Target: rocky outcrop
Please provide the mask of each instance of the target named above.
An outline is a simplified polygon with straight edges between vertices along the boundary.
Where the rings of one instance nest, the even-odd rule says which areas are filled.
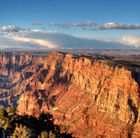
[[[72,132],[75,137],[87,138],[98,137],[124,137],[128,138],[133,137],[139,137],[138,133],[140,128],[139,126],[140,118],[139,113],[140,109],[139,90],[139,78],[135,76],[137,75],[139,70],[139,66],[133,67],[131,68],[128,66],[123,67],[123,64],[117,64],[116,60],[112,65],[112,60],[103,58],[105,57],[83,55],[75,56],[70,54],[66,54],[55,52],[53,52],[45,61],[43,65],[38,71],[33,73],[29,78],[22,72],[25,79],[28,80],[25,84],[27,89],[26,93],[22,94],[18,102],[18,110],[20,114],[26,113],[32,115],[38,116],[42,112],[48,111],[53,115],[55,119],[55,123],[63,125],[63,130],[67,130],[68,132]]]
[[[133,59],[110,58],[94,55],[74,55],[56,52],[54,52],[47,57],[43,56],[36,56],[23,54],[19,55],[13,54],[0,54],[0,105],[6,107],[12,104],[18,107],[19,114],[28,113],[26,114],[38,116],[42,112],[48,111],[54,116],[56,124],[60,124],[62,127],[62,131],[67,131],[77,138],[112,137],[119,138],[117,137],[135,138],[139,137],[140,123],[140,114],[139,116],[140,108],[139,88],[140,80],[140,73],[139,61],[133,62]],[[129,61],[129,60],[131,60],[131,65]]]
[[[1,54],[0,57],[0,105],[4,106],[5,108],[10,105],[12,105],[17,106],[17,102],[22,93],[26,92],[28,89],[28,79],[42,67],[45,61],[45,57],[40,56],[36,56],[21,54],[22,55],[10,54]]]

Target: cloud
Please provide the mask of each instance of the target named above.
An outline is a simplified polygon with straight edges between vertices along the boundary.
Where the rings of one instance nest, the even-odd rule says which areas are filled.
[[[84,25],[84,24],[80,22],[76,22],[72,25],[76,27],[78,26],[79,27],[83,27]]]
[[[0,31],[3,32],[20,32],[18,31],[22,30],[22,31],[26,29],[21,29],[21,28],[17,26],[4,26],[0,28]]]
[[[73,27],[72,23],[68,22],[66,23],[64,23],[60,26],[64,29],[70,29],[71,27],[72,25]],[[61,28],[60,27],[60,29],[61,29]]]
[[[68,22],[63,24],[61,25],[63,26],[72,26],[72,23]]]
[[[85,21],[84,24],[84,26],[89,26],[90,27],[94,25],[95,25],[97,24],[90,21]]]
[[[50,23],[50,26],[60,26],[64,28],[69,29],[70,27],[73,27],[74,26],[74,27],[90,27],[96,24],[90,21],[85,21],[85,22],[75,22],[75,23],[70,23],[70,22],[67,22],[67,23],[62,23],[62,24],[59,24],[59,23],[54,23],[52,22],[52,23]],[[68,27],[69,27],[69,28]]]
[[[52,22],[51,21],[50,26],[60,26],[62,25],[58,23],[54,23]]]
[[[11,28],[5,31],[5,28],[10,28],[8,27],[1,27],[4,28],[5,33],[4,31],[2,35],[1,33],[0,42],[0,47],[3,48],[12,48],[10,47],[15,48],[56,48],[57,46],[57,44],[54,44],[48,40],[45,39],[46,35],[45,34],[49,35],[51,33],[56,33],[51,31],[35,30],[24,30],[19,27],[21,29],[17,29],[21,31],[14,31],[12,30],[11,32]]]
[[[120,41],[120,43],[127,45],[134,46],[137,48],[140,47],[140,36],[123,36]]]
[[[38,21],[38,22],[32,24],[35,25],[43,25],[43,22],[42,21]]]
[[[27,48],[25,49],[32,48],[71,48],[130,48],[129,44],[124,43],[120,42],[108,42],[97,40],[93,40],[82,38],[74,37],[74,36],[56,32],[57,31],[51,32],[53,31],[37,30],[26,30],[22,31],[22,29],[19,31],[15,31],[3,32],[0,37],[0,48]],[[123,45],[125,44],[125,46]]]
[[[140,25],[138,24],[126,24],[120,23],[108,22],[110,23],[106,23],[102,25],[99,25],[95,24],[95,27],[91,30],[103,30],[112,29],[125,30],[133,30],[140,29]]]
[[[19,41],[16,41],[16,40],[5,37],[0,37],[0,48],[12,48],[25,49],[25,48],[28,49],[33,48],[31,49],[35,49],[42,48],[38,45],[34,45],[26,42]]]
[[[88,27],[86,26],[90,27],[96,24],[90,21],[86,21],[84,22],[80,23],[82,22],[75,22],[73,25],[73,26],[78,27],[85,27],[83,26]]]
[[[98,30],[107,30],[111,29],[122,30],[135,30],[140,29],[140,25],[138,24],[128,24],[118,23],[112,22],[106,23],[101,25],[90,21],[87,21],[83,22],[78,22],[70,23],[70,22],[59,24],[61,23],[50,23],[50,26],[59,26],[61,30],[61,28],[68,29],[70,29],[72,27],[82,27],[82,30],[89,30],[93,31]],[[89,29],[88,27],[92,27],[93,25],[94,27],[93,29]]]
[[[56,48],[57,46],[52,44],[51,42],[44,40],[40,39],[36,39],[24,37],[14,36],[12,37],[8,37],[16,41],[20,41],[29,43],[34,44],[38,44],[38,45],[50,48]]]

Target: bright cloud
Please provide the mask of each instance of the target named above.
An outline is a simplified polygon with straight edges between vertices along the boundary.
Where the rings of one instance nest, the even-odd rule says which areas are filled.
[[[134,45],[131,41],[131,43],[129,43],[126,41],[128,40],[123,38],[122,41],[112,42],[113,41],[107,42],[99,40],[93,40],[75,37],[74,36],[56,32],[56,31],[51,32],[53,31],[37,30],[29,30],[21,29],[20,27],[16,30],[20,30],[18,31],[10,31],[8,30],[13,30],[10,26],[9,29],[5,32],[3,31],[2,35],[1,33],[0,36],[0,48],[125,48],[130,47],[129,45]],[[9,27],[2,27],[3,29],[4,30]],[[136,47],[139,44],[135,45]],[[124,47],[124,43],[126,46]],[[88,23],[90,23],[89,21]],[[67,25],[66,27],[68,27]]]
[[[132,46],[135,46],[136,48],[140,47],[140,37],[136,36],[123,36],[120,41],[120,43]]]
[[[51,31],[34,30],[29,30],[21,29],[20,27],[10,26],[5,26],[1,28],[1,30],[3,33],[2,35],[1,33],[0,42],[0,47],[3,48],[9,48],[7,47],[12,48],[10,47],[19,48],[26,48],[24,47],[39,48],[43,47],[46,48],[54,48],[58,47],[57,44],[55,44],[46,39],[45,38],[45,34],[47,34],[47,35],[52,33],[56,33]]]
[[[33,44],[37,44],[41,46],[44,46],[50,48],[55,48],[58,46],[54,45],[48,41],[40,39],[35,39],[23,37],[15,36],[11,37],[8,37],[16,41],[28,42],[29,43]]]
[[[35,29],[30,32],[34,32],[47,33],[56,33],[58,31],[51,31],[41,30]]]
[[[25,30],[20,28],[21,27],[15,26],[4,26],[0,28],[0,31],[3,32],[17,32],[21,30]]]

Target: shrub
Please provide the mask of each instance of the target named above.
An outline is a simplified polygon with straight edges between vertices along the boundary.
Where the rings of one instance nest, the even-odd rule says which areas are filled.
[[[30,138],[32,134],[32,131],[28,128],[25,126],[24,127],[21,123],[20,125],[16,124],[16,126],[15,130],[13,134],[13,138],[19,138],[17,137],[22,138]]]
[[[15,115],[17,113],[17,109],[13,106],[9,107],[6,108],[8,109],[6,109],[8,113]]]
[[[0,110],[0,119],[3,119],[8,116],[8,114],[6,110],[2,108]]]
[[[47,131],[45,131],[41,132],[41,135],[37,137],[40,138],[48,138],[48,136]]]

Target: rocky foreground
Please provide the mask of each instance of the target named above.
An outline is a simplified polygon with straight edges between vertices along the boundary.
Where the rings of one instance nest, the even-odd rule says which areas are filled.
[[[0,105],[9,106],[10,104],[17,105],[19,114],[27,114],[37,116],[42,112],[49,111],[55,119],[55,123],[60,125],[75,137],[80,138],[99,138],[103,137],[112,138],[136,138],[140,137],[140,114],[139,116],[140,108],[139,86],[140,82],[139,76],[140,68],[140,61],[137,59],[130,59],[112,58],[100,56],[88,55],[74,55],[54,52],[47,57],[42,56],[20,55],[0,55],[0,72],[1,76],[0,85]]]

